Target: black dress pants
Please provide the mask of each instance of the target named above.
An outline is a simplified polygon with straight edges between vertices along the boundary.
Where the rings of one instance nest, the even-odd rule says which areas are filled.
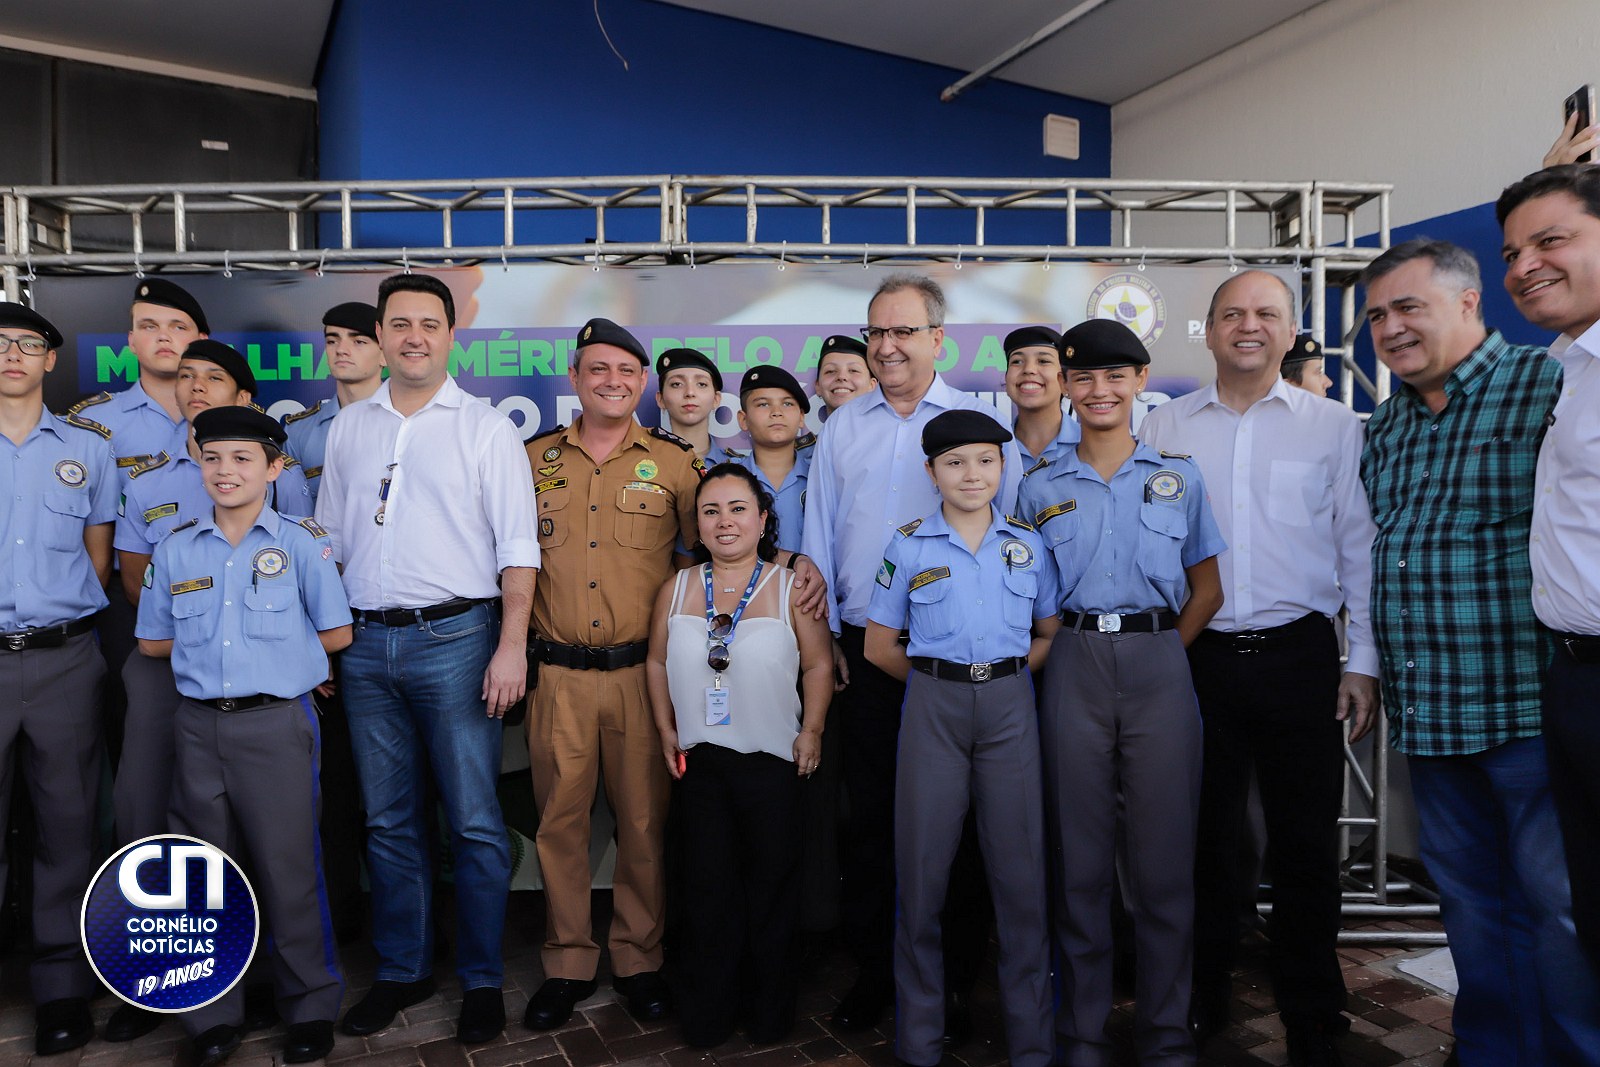
[[[1595,772],[1600,766],[1600,662],[1580,662],[1560,645],[1548,673],[1544,696],[1544,732],[1552,793],[1565,843],[1572,897],[1573,915],[1579,937],[1592,963],[1600,969],[1600,779]]]

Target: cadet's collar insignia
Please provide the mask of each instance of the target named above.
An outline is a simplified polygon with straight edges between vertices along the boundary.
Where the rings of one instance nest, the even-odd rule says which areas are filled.
[[[147,589],[153,587],[153,578],[154,570],[153,563],[147,563],[142,580],[142,587]]]
[[[659,467],[653,460],[645,459],[637,463],[634,470],[636,475],[639,479],[648,480],[655,478],[659,472]]]
[[[143,519],[147,524],[164,517],[178,515],[179,505],[175,502],[168,502],[143,511]]]
[[[1019,518],[1007,515],[1005,518],[1005,522],[1010,525],[1022,529],[1032,531],[1034,526]]]
[[[564,465],[560,463],[555,463],[537,468],[537,472],[541,478],[546,478],[555,475],[561,468]]]
[[[724,453],[728,460],[740,460],[745,458],[750,454],[736,449],[726,448]]]
[[[561,456],[562,452],[561,448],[557,446],[552,446],[545,449],[542,454],[542,459],[548,462],[556,460]]]
[[[63,459],[54,466],[54,474],[61,483],[71,488],[81,487],[87,479],[87,471],[82,463],[72,459]]]
[[[1076,507],[1076,501],[1074,499],[1050,505],[1036,514],[1034,522],[1035,527],[1039,527],[1052,518],[1074,511]]]
[[[1145,483],[1147,500],[1157,500],[1171,502],[1179,501],[1184,493],[1185,483],[1182,475],[1169,469],[1161,469],[1150,476]]]
[[[566,488],[568,484],[568,480],[564,478],[552,478],[540,482],[535,485],[535,491],[536,495],[555,489]]]
[[[324,401],[320,400],[314,405],[284,416],[282,421],[285,426],[315,416],[321,409]]]
[[[883,559],[877,572],[876,579],[877,584],[887,589],[891,587],[894,573],[896,569],[895,565],[886,559]]]
[[[922,525],[924,519],[918,518],[898,528],[898,532],[903,535],[909,537]]]
[[[1034,558],[1033,550],[1027,543],[1019,539],[1009,538],[1001,543],[1001,553],[1009,568],[1025,569],[1032,565]]]
[[[205,577],[172,583],[170,587],[170,594],[174,596],[190,592],[213,588],[213,579],[209,576]]]
[[[1160,450],[1159,454],[1162,458],[1185,460],[1187,461],[1192,459],[1192,455],[1167,451],[1165,450]]]
[[[296,520],[299,525],[316,537],[328,537],[326,530],[322,527],[312,518],[301,518]]]
[[[803,433],[796,438],[795,446],[797,451],[813,447],[817,439],[815,434],[808,431]]]
[[[308,480],[318,477],[323,473],[323,466],[316,467],[307,467],[304,471],[304,477]]]
[[[288,566],[288,556],[281,548],[273,547],[260,549],[252,558],[252,570],[255,575],[265,578],[275,578],[284,573]]]
[[[1041,456],[1035,463],[1024,472],[1024,476],[1029,475],[1038,470],[1048,465],[1048,459]]]
[[[553,519],[546,517],[540,520],[539,534],[543,537],[549,537],[553,536],[554,528]]]
[[[196,517],[188,520],[174,527],[169,533],[169,535],[177,533],[191,528],[197,526],[200,520]]]
[[[947,567],[939,567],[923,571],[912,578],[909,584],[909,589],[913,591],[933,582],[951,577],[951,570]]]

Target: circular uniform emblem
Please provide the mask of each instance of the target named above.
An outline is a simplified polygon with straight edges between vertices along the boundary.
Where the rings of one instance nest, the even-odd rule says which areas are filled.
[[[551,446],[544,450],[541,457],[547,462],[558,459],[561,455],[561,449],[556,446]]]
[[[1137,334],[1142,343],[1149,345],[1159,338],[1166,325],[1167,311],[1164,298],[1157,288],[1142,275],[1134,273],[1118,273],[1105,278],[1092,292],[1086,308],[1086,315],[1093,318],[1109,319],[1121,323]]]
[[[176,1013],[204,1006],[224,995],[240,980],[254,955],[259,933],[258,909],[252,887],[232,859],[212,845],[194,838],[171,835],[146,838],[117,851],[97,872],[84,898],[80,929],[87,957],[99,979],[126,1003],[155,1012]]]
[[[64,459],[57,463],[54,468],[55,475],[62,484],[75,488],[83,485],[87,477],[86,469],[82,463],[71,459]]]
[[[639,462],[635,468],[635,473],[638,478],[645,480],[653,479],[657,474],[659,469],[657,464],[652,460],[646,459]]]
[[[255,575],[266,578],[275,578],[284,572],[288,565],[288,556],[282,549],[274,547],[262,548],[255,554],[252,560],[252,569]]]
[[[1033,562],[1034,554],[1030,546],[1020,539],[1008,538],[1001,544],[1001,554],[1009,566],[1018,569],[1029,567]]]
[[[1151,475],[1146,484],[1149,497],[1154,500],[1177,501],[1182,497],[1185,484],[1182,475],[1174,471],[1163,469]]]

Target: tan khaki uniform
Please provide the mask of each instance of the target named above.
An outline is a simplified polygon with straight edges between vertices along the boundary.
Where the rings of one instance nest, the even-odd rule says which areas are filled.
[[[596,974],[600,954],[591,926],[590,809],[602,769],[609,803],[617,817],[614,913],[608,940],[613,974],[623,976],[660,969],[664,913],[663,837],[670,788],[648,699],[644,664],[615,670],[572,670],[543,663],[529,706],[528,726],[534,793],[541,817],[536,842],[548,907],[547,937],[542,954],[545,977],[588,980]],[[574,426],[534,438],[526,446],[534,477],[542,565],[531,618],[535,637],[561,644],[601,648],[648,640],[655,594],[670,575],[681,529],[692,542],[696,529],[694,496],[702,469],[690,445],[636,425],[614,453],[598,464],[579,445],[580,418]]]

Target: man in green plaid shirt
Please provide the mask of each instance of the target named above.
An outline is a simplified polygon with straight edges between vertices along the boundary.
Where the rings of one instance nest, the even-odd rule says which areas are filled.
[[[1469,252],[1444,242],[1417,239],[1383,253],[1363,273],[1372,338],[1378,357],[1402,381],[1369,421],[1361,469],[1378,532],[1373,551],[1372,623],[1381,655],[1383,694],[1395,747],[1408,755],[1424,860],[1441,893],[1442,912],[1460,985],[1453,1025],[1462,1064],[1600,1064],[1600,986],[1573,933],[1566,861],[1550,791],[1541,727],[1542,680],[1553,646],[1533,614],[1528,546],[1536,459],[1561,386],[1561,367],[1539,347],[1512,345],[1482,323],[1479,269]]]

